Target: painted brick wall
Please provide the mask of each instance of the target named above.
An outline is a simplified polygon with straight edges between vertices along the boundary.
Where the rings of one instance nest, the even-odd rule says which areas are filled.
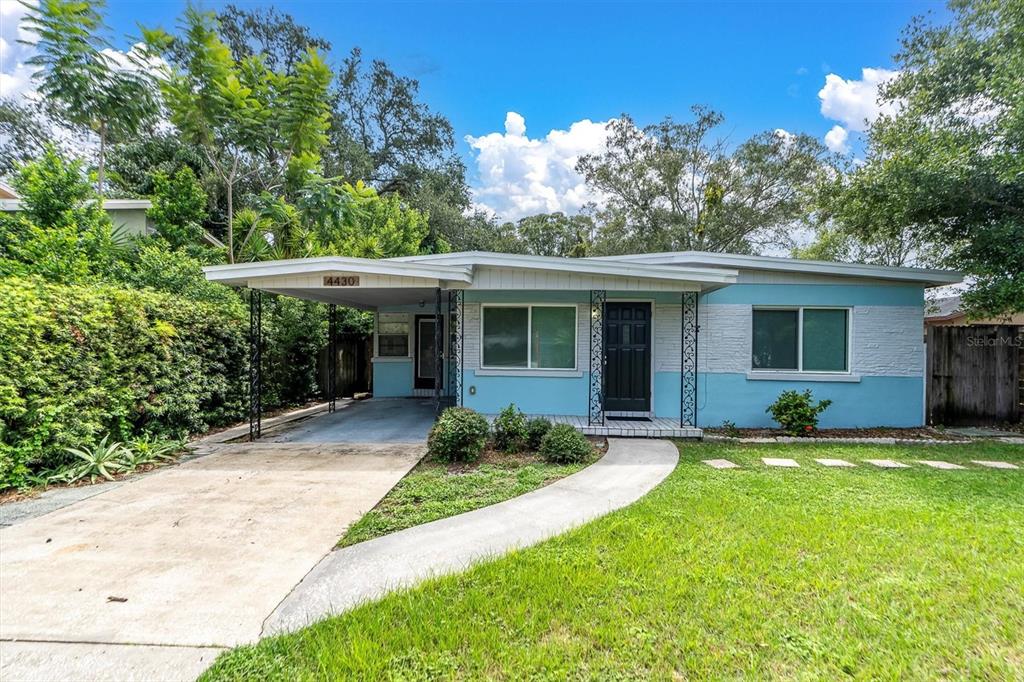
[[[852,320],[853,354],[852,359],[853,373],[863,375],[910,376],[922,376],[924,371],[923,307],[913,306],[858,306],[853,309]]]

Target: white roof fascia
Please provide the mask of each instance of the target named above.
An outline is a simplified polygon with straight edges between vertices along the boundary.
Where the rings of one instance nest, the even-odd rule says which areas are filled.
[[[148,209],[152,207],[152,201],[143,199],[104,199],[101,206],[106,210]]]
[[[395,276],[403,276],[455,281],[468,284],[472,282],[472,269],[467,267],[411,263],[396,263],[383,259],[368,259],[330,256],[326,257],[229,264],[203,267],[207,280],[239,285],[244,285],[248,280],[269,277],[312,274],[338,271]]]
[[[569,258],[473,251],[456,253],[394,258],[389,260],[405,263],[445,263],[504,268],[553,271],[647,279],[723,284],[735,283],[739,272],[731,268],[696,267],[691,269],[668,265],[608,262],[599,259]]]
[[[930,285],[942,285],[958,283],[964,279],[962,273],[946,270],[886,266],[797,259],[791,258],[690,251],[598,257],[590,259],[605,262],[625,262],[662,265],[674,264],[696,266],[702,265],[731,267],[735,268],[821,274],[914,282]]]

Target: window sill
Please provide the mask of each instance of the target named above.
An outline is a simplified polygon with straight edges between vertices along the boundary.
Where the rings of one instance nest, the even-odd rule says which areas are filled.
[[[399,363],[412,362],[413,358],[408,356],[379,356],[371,358],[371,362],[376,363]]]
[[[845,373],[786,372],[758,371],[751,371],[746,374],[747,380],[764,381],[822,382],[834,382],[857,383],[861,381],[861,376]]]
[[[475,376],[527,377],[571,378],[578,378],[583,376],[582,372],[578,370],[558,370],[530,369],[526,368],[520,369],[487,369],[479,368],[474,370]]]

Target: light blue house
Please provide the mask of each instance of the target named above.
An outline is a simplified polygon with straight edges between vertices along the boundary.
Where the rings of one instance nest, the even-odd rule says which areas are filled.
[[[821,427],[920,426],[924,418],[924,289],[961,281],[954,272],[696,252],[681,252],[575,259],[469,252],[376,260],[333,257],[207,267],[208,279],[270,292],[375,311],[373,393],[375,398],[429,397],[493,414],[512,402],[526,413],[554,416],[592,433],[651,435],[700,435],[699,427],[721,426],[726,420],[743,427],[772,426],[765,409],[784,389],[808,389],[834,403],[822,416]]]

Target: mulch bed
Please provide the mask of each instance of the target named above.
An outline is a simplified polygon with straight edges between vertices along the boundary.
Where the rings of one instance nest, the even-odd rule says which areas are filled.
[[[529,451],[514,453],[507,453],[495,449],[489,445],[484,451],[479,459],[473,462],[455,462],[446,464],[447,472],[451,474],[459,474],[471,472],[484,465],[490,465],[498,467],[505,467],[516,468],[545,461],[537,452]],[[589,436],[587,438],[595,448],[594,461],[603,455],[607,448],[607,439],[603,437]],[[437,464],[436,460],[430,459],[424,459],[423,464]]]
[[[871,428],[823,429],[807,434],[815,438],[894,438],[904,440],[943,440],[956,441],[963,440],[963,437],[932,427],[918,427],[914,428]],[[752,428],[723,429],[719,428],[703,428],[704,434],[742,438],[764,438],[785,437],[791,435],[780,429]]]

